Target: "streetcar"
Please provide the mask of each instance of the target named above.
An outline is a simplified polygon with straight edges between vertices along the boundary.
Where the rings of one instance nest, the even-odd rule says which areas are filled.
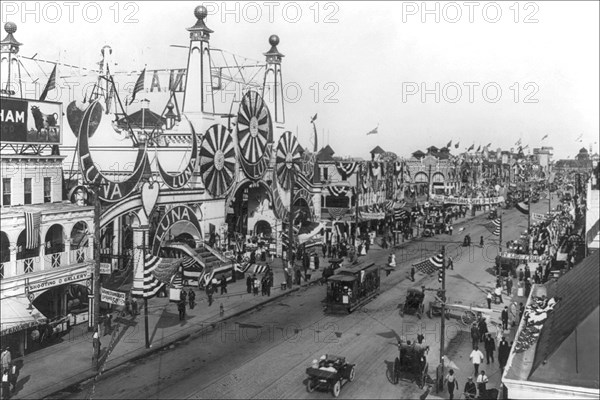
[[[371,300],[380,293],[380,267],[372,263],[356,262],[351,265],[339,268],[334,275],[330,276],[327,281],[327,291],[325,300],[323,302],[325,312],[330,313],[349,313]]]

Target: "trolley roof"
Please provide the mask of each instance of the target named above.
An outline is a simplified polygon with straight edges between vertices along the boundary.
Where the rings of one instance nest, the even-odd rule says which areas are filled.
[[[347,275],[351,276],[358,275],[362,271],[366,272],[378,268],[374,263],[362,263],[361,262],[347,266],[342,267],[336,271],[336,275],[333,276],[342,275]],[[334,277],[330,277],[330,279]]]

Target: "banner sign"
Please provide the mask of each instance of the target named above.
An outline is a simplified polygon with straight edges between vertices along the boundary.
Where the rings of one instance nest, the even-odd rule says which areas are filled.
[[[43,102],[16,98],[0,97],[0,122],[1,134],[0,138],[3,143],[38,144],[62,144],[62,103],[52,102]]]
[[[360,214],[360,218],[364,220],[373,220],[384,219],[385,217],[385,213],[383,212],[362,212],[361,210]]]
[[[181,221],[189,221],[196,229],[200,237],[201,235],[201,228],[198,220],[193,210],[186,206],[176,206],[167,212],[161,219],[157,227],[154,238],[152,249],[152,255],[158,255],[160,247],[164,237],[173,225]]]
[[[525,254],[520,254],[505,252],[501,252],[499,257],[513,259],[522,260],[530,262],[539,262],[543,260],[544,256],[529,255]]]
[[[492,197],[470,198],[449,196],[433,194],[429,195],[431,200],[439,202],[446,204],[471,205],[488,205],[501,203],[505,201],[503,196]]]
[[[537,213],[531,213],[531,217],[532,221],[540,221],[542,222],[546,220],[546,215]]]
[[[117,202],[127,197],[136,189],[141,178],[145,172],[150,170],[150,166],[146,151],[145,146],[139,146],[137,157],[134,170],[128,178],[120,182],[110,181],[102,174],[93,161],[89,147],[89,141],[90,133],[97,128],[97,124],[91,119],[97,109],[102,116],[102,107],[98,101],[94,101],[84,112],[79,131],[78,149],[80,165],[83,175],[84,180],[88,183],[95,183],[99,185],[98,195],[100,199],[106,202]]]
[[[107,289],[101,287],[101,301],[120,306],[125,306],[126,293],[120,292]]]
[[[100,263],[100,274],[105,274],[110,275],[112,272],[112,263]]]
[[[44,280],[39,282],[33,283],[26,287],[26,291],[33,292],[39,290],[43,290],[47,289],[51,287],[57,286],[68,283],[73,283],[77,281],[85,280],[89,278],[89,274],[86,272],[78,273],[59,278],[49,279]]]

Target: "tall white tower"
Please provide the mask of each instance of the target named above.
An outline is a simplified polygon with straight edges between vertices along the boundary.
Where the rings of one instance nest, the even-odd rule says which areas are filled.
[[[276,46],[279,44],[279,37],[276,35],[271,35],[268,40],[272,48],[267,52],[263,54],[266,56],[266,64],[263,84],[262,97],[270,110],[272,119],[274,123],[274,138],[278,138],[284,131],[285,116],[283,90],[283,84],[281,66],[281,62],[284,55],[279,52]]]
[[[17,25],[12,22],[7,22],[4,26],[7,35],[0,43],[0,74],[1,94],[6,96],[22,98],[23,92],[21,77],[21,66],[17,55],[22,44],[15,39],[13,35],[17,29]]]
[[[204,21],[208,13],[204,6],[199,6],[194,9],[194,14],[197,20],[195,25],[187,29],[190,33],[190,40],[185,88],[182,111],[187,114],[199,114],[204,113],[213,114],[215,110],[214,105],[214,96],[212,86],[211,68],[210,49],[209,45],[210,35],[213,31],[207,27]]]

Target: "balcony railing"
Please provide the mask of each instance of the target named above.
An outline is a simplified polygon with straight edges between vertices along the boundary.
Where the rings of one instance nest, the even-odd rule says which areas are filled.
[[[68,252],[62,252],[43,255],[44,265],[44,270],[49,270],[75,264],[82,263],[90,259],[87,247],[82,247],[84,248],[75,249]],[[41,271],[41,261],[40,257],[31,257],[33,258],[21,259],[16,261],[17,266],[16,275],[26,274],[34,272]],[[8,269],[11,262],[3,262],[3,278],[13,276]]]

